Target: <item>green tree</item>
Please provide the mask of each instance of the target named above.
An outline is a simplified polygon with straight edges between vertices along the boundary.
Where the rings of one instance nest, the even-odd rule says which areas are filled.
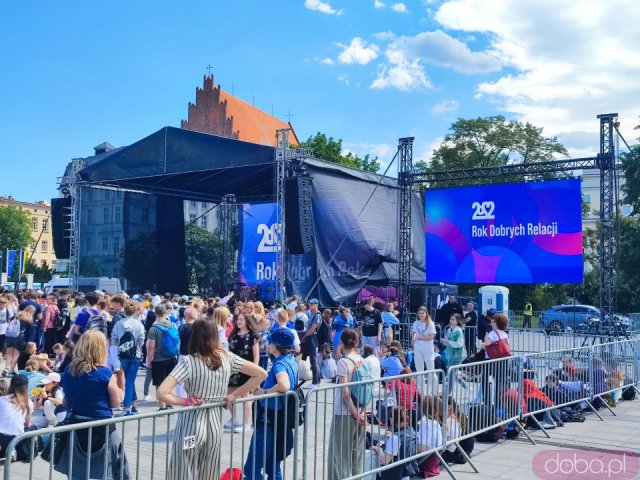
[[[416,167],[424,171],[435,171],[502,166],[514,163],[532,163],[552,160],[558,156],[568,156],[567,149],[554,137],[545,137],[542,129],[531,124],[506,119],[502,116],[492,116],[473,119],[459,119],[452,124],[442,143],[433,153],[430,164],[423,160],[416,163]],[[512,176],[502,176],[493,178],[471,179],[448,184],[438,183],[437,187],[489,183],[501,183],[522,180]]]
[[[19,250],[28,246],[31,242],[31,218],[28,212],[24,210],[19,210],[13,207],[0,207],[0,251],[4,252],[8,249],[15,250]]]
[[[315,135],[310,137],[306,142],[303,142],[297,147],[302,148],[312,148],[314,157],[326,160],[331,162],[374,173],[378,171],[380,167],[377,157],[372,157],[368,154],[363,157],[360,157],[350,152],[345,155],[342,154],[342,139],[334,140],[332,136],[327,138],[325,134],[319,132]]]
[[[231,251],[223,252],[223,239],[220,231],[210,232],[194,223],[190,223],[185,228],[185,240],[187,271],[190,287],[194,293],[202,295],[209,295],[213,293],[220,293],[224,291],[225,283],[229,281],[233,275],[236,258],[234,253],[237,247],[236,240],[231,246]],[[237,239],[237,229],[231,236]]]
[[[618,254],[617,303],[617,310],[621,312],[636,312],[640,311],[640,291],[638,287],[640,284],[640,250],[637,245],[640,245],[640,217],[620,217],[620,233]]]
[[[632,207],[635,215],[640,214],[640,143],[632,146],[630,152],[623,152],[621,155],[621,167],[624,174],[625,184],[622,189],[624,196],[624,202]],[[640,124],[634,128],[640,131]],[[640,136],[636,139],[640,142]]]

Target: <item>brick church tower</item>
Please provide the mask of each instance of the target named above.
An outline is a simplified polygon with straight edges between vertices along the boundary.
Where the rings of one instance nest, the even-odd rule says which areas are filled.
[[[291,128],[290,143],[295,144],[299,142],[291,124],[283,121],[245,102],[214,85],[214,77],[204,75],[203,88],[196,88],[196,99],[195,104],[190,102],[188,106],[188,120],[181,120],[181,128],[235,139],[258,144],[276,146],[276,130],[286,128]]]

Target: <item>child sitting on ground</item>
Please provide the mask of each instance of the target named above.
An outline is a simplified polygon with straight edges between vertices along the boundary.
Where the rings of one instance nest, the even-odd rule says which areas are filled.
[[[454,398],[450,396],[447,401],[447,412],[446,431],[447,441],[454,440],[467,433],[467,418],[460,409]],[[463,464],[467,461],[465,457],[454,444],[450,444],[442,454],[445,463]],[[474,437],[459,441],[460,446],[468,456],[473,450],[475,443]]]
[[[396,407],[392,409],[389,425],[391,433],[387,438],[383,448],[376,445],[371,449],[377,454],[380,466],[387,465],[395,461],[400,461],[418,454],[418,437],[414,429],[410,426],[410,422],[404,409]],[[416,461],[411,461],[399,465],[379,473],[380,480],[385,480],[408,479],[419,472],[418,466]]]
[[[337,375],[337,364],[335,360],[332,356],[331,351],[329,344],[325,343],[320,348],[321,361],[320,362],[320,369],[321,377],[325,379],[329,379],[334,382]]]
[[[423,417],[418,426],[418,439],[419,443],[418,452],[424,452],[434,450],[441,447],[443,443],[443,437],[441,424],[442,418],[442,400],[436,396],[425,396],[422,401],[422,407]],[[419,467],[425,478],[429,478],[439,475],[440,471],[440,462],[438,456],[431,454],[420,463]]]

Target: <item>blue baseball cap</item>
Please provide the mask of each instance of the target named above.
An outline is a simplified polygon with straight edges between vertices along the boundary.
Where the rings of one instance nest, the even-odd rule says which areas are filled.
[[[491,308],[487,311],[487,315],[491,317],[492,316],[498,313],[498,312],[495,308]]]
[[[315,305],[319,304],[319,302],[317,298],[312,298],[307,302],[310,304],[315,304]]]
[[[294,337],[293,333],[287,328],[277,328],[270,334],[268,342],[279,347],[294,350]]]

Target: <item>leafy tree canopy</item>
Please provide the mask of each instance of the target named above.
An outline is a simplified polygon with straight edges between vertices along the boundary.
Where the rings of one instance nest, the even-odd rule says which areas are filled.
[[[314,157],[326,160],[331,162],[374,173],[378,171],[380,167],[377,156],[372,158],[368,153],[363,158],[350,152],[345,155],[342,154],[342,139],[334,140],[333,137],[328,137],[324,134],[319,132],[315,135],[310,137],[306,142],[302,142],[299,146],[301,148],[309,148],[313,149]]]
[[[22,248],[26,248],[31,242],[31,217],[27,211],[11,207],[0,207],[0,251],[5,251],[8,249],[18,250]]]
[[[636,144],[631,147],[631,152],[626,151],[621,154],[622,169],[624,173],[625,183],[623,187],[624,200],[626,204],[632,206],[635,215],[640,214],[640,144]],[[640,124],[634,128],[640,131]],[[640,142],[640,136],[636,139]]]
[[[567,149],[554,137],[543,136],[543,129],[530,124],[506,119],[502,116],[491,116],[472,119],[459,119],[452,124],[442,143],[433,153],[430,164],[423,161],[417,162],[417,168],[427,171],[436,171],[508,165],[514,163],[530,163],[553,160],[558,156],[568,156]],[[499,178],[470,180],[466,182],[456,182],[456,185],[484,183],[493,183],[518,180],[517,178],[501,177]]]

